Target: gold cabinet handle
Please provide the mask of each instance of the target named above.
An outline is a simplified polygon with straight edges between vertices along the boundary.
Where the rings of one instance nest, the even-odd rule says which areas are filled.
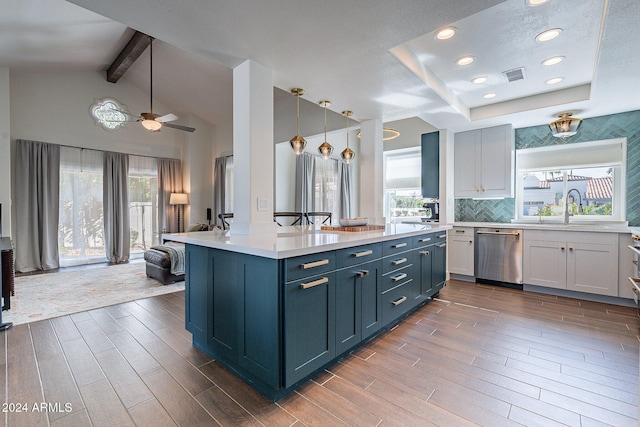
[[[431,237],[429,237],[427,238],[419,239],[419,242],[422,243],[426,242],[431,241]]]
[[[407,276],[407,274],[406,273],[402,273],[392,277],[390,278],[395,282],[405,279]]]
[[[362,270],[356,273],[358,277],[362,278],[363,277],[369,275],[369,271],[367,270]]]
[[[571,247],[569,249],[570,251],[574,251],[572,250],[575,248]]]
[[[470,240],[469,243],[472,244],[473,242],[474,241]]]
[[[401,304],[407,300],[407,297],[405,296],[403,296],[397,300],[392,302],[391,304],[395,306],[397,306]]]
[[[312,282],[305,283],[301,283],[300,286],[301,289],[307,289],[323,284],[328,282],[330,280],[326,277],[323,277],[323,278],[316,280]]]
[[[356,257],[360,257],[369,255],[373,254],[373,251],[371,250],[367,250],[365,251],[364,251],[353,254]]]
[[[317,261],[309,263],[303,264],[301,264],[301,268],[303,269],[307,269],[316,267],[329,264],[329,259],[325,259],[323,260]]]
[[[391,246],[393,247],[391,248],[401,248],[407,246],[407,243],[399,243]]]
[[[407,258],[402,258],[400,259],[399,259],[392,261],[392,265],[397,265],[402,264],[406,262],[407,262]]]
[[[634,263],[632,264],[636,264],[634,265],[638,266],[638,261],[636,260],[631,261]]]
[[[457,233],[465,233],[465,230],[462,230],[458,229],[454,231]]]
[[[430,251],[420,251],[419,254],[423,256],[425,256],[430,255]]]

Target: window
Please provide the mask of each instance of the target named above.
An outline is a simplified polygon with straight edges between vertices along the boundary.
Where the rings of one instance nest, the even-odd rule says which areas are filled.
[[[338,161],[334,159],[324,159],[316,155],[314,198],[314,203],[315,211],[328,212],[332,212],[332,218],[339,218],[339,192],[338,185],[339,180],[338,167]]]
[[[103,152],[65,147],[61,147],[59,216],[58,239],[61,267],[105,261],[103,202]]]
[[[233,196],[234,190],[234,175],[233,171],[234,169],[233,160],[233,156],[228,157],[226,162],[225,179],[225,208],[226,212],[234,212],[233,208],[234,204],[234,200]]]
[[[151,246],[158,243],[159,238],[158,229],[158,174],[157,159],[153,158],[130,155],[129,160],[128,194],[129,204],[131,251],[132,257],[140,256]]]
[[[425,212],[422,210],[421,179],[421,148],[411,148],[384,152],[384,159],[385,195],[385,216],[388,221],[395,222],[404,218],[420,216]]]
[[[518,150],[517,155],[517,175],[516,214],[518,219],[562,221],[566,209],[572,215],[571,222],[582,221],[623,221],[625,217],[625,205],[623,193],[625,188],[626,160],[626,139],[611,140]]]

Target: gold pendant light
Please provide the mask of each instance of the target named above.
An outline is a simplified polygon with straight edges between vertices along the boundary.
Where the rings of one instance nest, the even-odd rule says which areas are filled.
[[[296,135],[290,141],[290,145],[296,155],[300,155],[304,150],[307,142],[304,138],[300,136],[299,127],[299,97],[304,94],[304,89],[299,88],[291,89],[291,94],[296,96],[296,131]]]
[[[351,160],[355,157],[355,152],[349,148],[349,117],[353,114],[352,111],[344,111],[343,110],[342,115],[346,117],[347,125],[347,135],[346,137],[347,147],[346,149],[342,151],[341,156],[343,160],[346,164],[349,164]]]
[[[331,106],[331,101],[324,100],[319,102],[320,106],[324,107],[324,131],[325,141],[318,147],[318,151],[325,160],[329,159],[332,153],[334,148],[331,144],[327,142],[327,107]]]

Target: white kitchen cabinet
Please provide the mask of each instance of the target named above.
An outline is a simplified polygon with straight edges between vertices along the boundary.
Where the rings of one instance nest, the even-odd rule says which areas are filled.
[[[449,231],[448,244],[449,255],[448,256],[450,273],[468,276],[474,276],[474,249],[475,243],[474,228],[470,227],[455,227]]]
[[[528,284],[610,296],[618,296],[618,235],[613,233],[540,231],[536,230],[526,230],[523,247],[523,282]]]
[[[513,197],[514,183],[514,132],[511,124],[482,129],[456,133],[454,139],[454,198],[482,198]]]

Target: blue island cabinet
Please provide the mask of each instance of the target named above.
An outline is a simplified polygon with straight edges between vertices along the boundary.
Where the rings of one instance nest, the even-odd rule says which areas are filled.
[[[392,325],[412,309],[425,302],[444,285],[446,241],[430,231],[421,235],[279,259],[258,256],[186,243],[185,323],[193,338],[193,344],[223,365],[270,399],[277,400],[341,356]]]

